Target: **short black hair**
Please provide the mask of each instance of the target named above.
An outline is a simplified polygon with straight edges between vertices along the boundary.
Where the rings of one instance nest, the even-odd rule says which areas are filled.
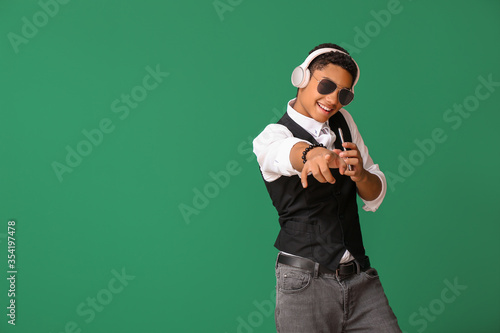
[[[331,48],[339,50],[347,54],[336,52],[330,52],[322,54],[315,58],[310,64],[308,68],[312,74],[316,70],[321,70],[329,64],[337,65],[342,68],[348,71],[352,76],[353,84],[357,76],[358,72],[356,65],[350,55],[345,55],[350,53],[343,48],[335,44],[331,43],[324,43],[319,45],[312,49],[309,53],[310,54],[315,51],[322,48]]]

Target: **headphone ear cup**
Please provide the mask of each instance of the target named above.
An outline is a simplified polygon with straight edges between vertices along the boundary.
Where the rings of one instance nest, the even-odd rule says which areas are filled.
[[[310,72],[308,68],[304,70],[302,66],[297,66],[292,73],[291,80],[293,85],[298,88],[302,88],[306,87],[310,79]]]
[[[297,88],[305,88],[308,84],[310,80],[310,74],[311,74],[309,69],[307,67],[304,72],[304,76],[302,81],[299,87]]]
[[[305,74],[303,69],[300,65],[293,70],[291,78],[292,83],[295,87],[299,87],[303,81]]]

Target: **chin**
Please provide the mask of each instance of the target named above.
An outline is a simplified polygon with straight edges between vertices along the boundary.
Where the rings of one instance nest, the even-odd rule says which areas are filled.
[[[339,111],[335,109],[332,109],[329,111],[324,110],[321,108],[316,104],[314,107],[314,113],[310,113],[314,115],[313,117],[316,121],[323,122],[327,121],[330,117],[334,115],[334,114]]]

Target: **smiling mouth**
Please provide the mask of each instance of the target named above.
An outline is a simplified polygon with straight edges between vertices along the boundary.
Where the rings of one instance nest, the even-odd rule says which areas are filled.
[[[333,110],[333,108],[327,108],[327,107],[323,105],[318,102],[317,101],[317,105],[323,110],[328,113],[329,112]]]

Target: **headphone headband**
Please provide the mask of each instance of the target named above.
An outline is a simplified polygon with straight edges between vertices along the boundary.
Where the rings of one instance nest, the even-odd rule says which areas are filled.
[[[292,74],[291,79],[292,83],[295,87],[302,88],[306,87],[309,82],[311,73],[308,68],[311,62],[317,57],[322,54],[331,52],[335,52],[344,54],[350,57],[356,66],[357,70],[357,75],[354,79],[351,91],[355,92],[354,91],[354,87],[358,81],[360,74],[359,67],[353,58],[347,53],[337,49],[331,48],[321,48],[313,52],[306,58],[302,64],[295,68]]]

